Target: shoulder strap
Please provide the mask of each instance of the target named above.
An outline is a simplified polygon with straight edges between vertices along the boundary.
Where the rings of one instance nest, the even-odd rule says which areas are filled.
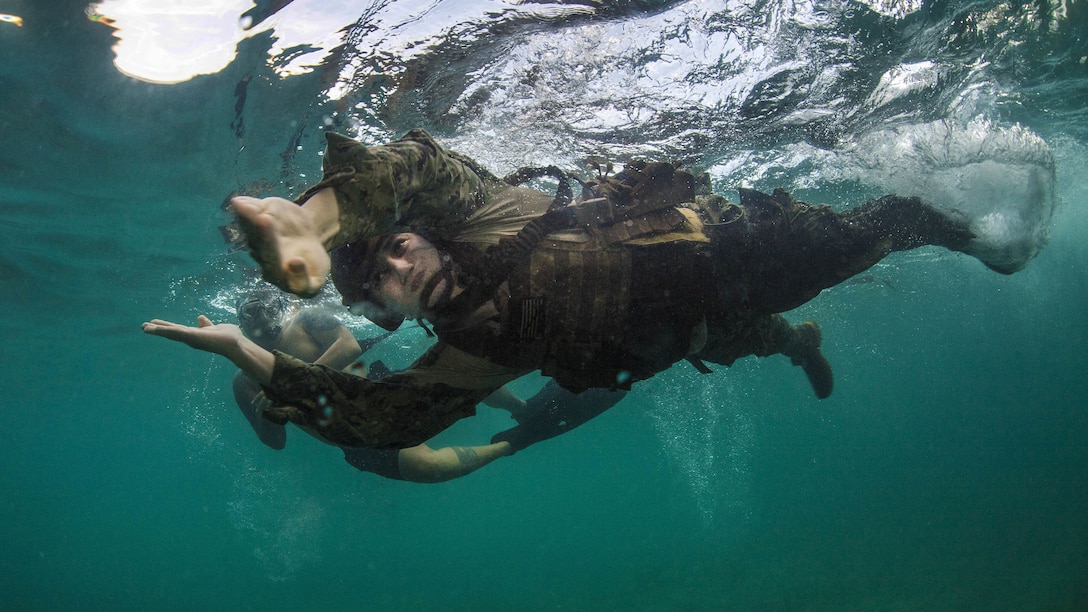
[[[654,230],[666,229],[683,221],[682,215],[673,208],[680,203],[694,198],[694,177],[686,172],[678,171],[673,164],[633,162],[628,169],[613,177],[603,177],[585,183],[554,166],[522,168],[502,179],[508,184],[517,185],[542,176],[551,176],[559,180],[556,198],[547,212],[529,222],[513,237],[505,238],[488,250],[476,283],[450,302],[442,321],[434,321],[436,330],[442,331],[473,312],[493,297],[494,292],[508,277],[518,263],[526,261],[543,238],[552,233],[568,229],[581,228],[601,236],[608,242],[620,241],[628,232],[610,232],[611,227],[624,228],[630,222],[662,226],[650,228]],[[583,195],[592,197],[576,205],[571,205],[570,180],[577,180],[583,187]]]
[[[542,167],[523,167],[503,178],[503,182],[512,186],[519,186],[539,177],[548,176],[556,179],[558,183],[556,195],[550,208],[552,210],[566,206],[573,201],[573,193],[569,181],[573,180],[585,185],[582,181],[553,165]]]

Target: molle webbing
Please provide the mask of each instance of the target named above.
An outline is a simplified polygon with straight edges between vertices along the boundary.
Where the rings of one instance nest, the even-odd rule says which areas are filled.
[[[510,277],[511,296],[549,296],[542,305],[544,310],[544,336],[551,341],[567,343],[596,343],[623,330],[630,304],[630,290],[632,269],[630,252],[623,248],[582,251],[544,248],[533,252],[529,267],[522,267]]]
[[[638,202],[625,206],[618,206],[603,198],[597,198],[582,203],[572,208],[576,227],[581,227],[605,244],[620,244],[636,238],[673,231],[685,223],[685,218],[674,204],[663,204],[659,202]]]
[[[581,183],[579,179],[568,174],[552,164],[545,167],[524,167],[508,175],[502,179],[503,182],[512,186],[519,186],[532,180],[544,176],[550,176],[558,181],[558,185],[555,198],[549,210],[558,209],[567,205],[573,201],[573,192],[569,184],[569,180],[575,180]]]
[[[491,253],[495,265],[489,266],[489,281],[484,283],[491,289],[495,288],[505,279],[517,262],[525,260],[548,234],[568,229],[583,228],[605,245],[617,245],[633,238],[650,234],[667,232],[677,228],[685,222],[684,216],[675,207],[681,201],[673,202],[656,197],[645,200],[612,201],[604,197],[598,197],[581,203],[553,209],[528,223],[514,237],[502,240]]]
[[[689,173],[677,170],[674,165],[665,163],[647,163],[635,160],[629,163],[624,171],[614,176],[591,180],[583,184],[583,202],[575,207],[577,224],[606,244],[620,244],[632,239],[672,231],[684,224],[686,218],[676,209],[681,203],[694,201],[696,178]]]
[[[606,176],[584,182],[554,166],[522,168],[502,179],[509,185],[518,185],[543,176],[550,176],[559,181],[556,196],[541,225],[525,227],[527,241],[520,236],[514,240],[533,245],[546,234],[565,229],[581,228],[588,231],[606,244],[617,244],[645,235],[672,231],[684,223],[684,216],[675,208],[682,203],[695,201],[697,179],[689,173],[677,170],[674,165],[665,163],[648,163],[636,160],[629,163],[624,171],[614,176]],[[568,207],[572,199],[570,180],[578,181],[583,186],[582,203]],[[518,248],[523,253],[527,253],[531,249]],[[532,234],[543,231],[538,237]]]
[[[554,377],[565,389],[578,390],[594,387],[611,388],[629,388],[630,383],[652,375],[627,358],[624,347],[627,330],[634,322],[629,319],[632,295],[633,256],[630,250],[620,245],[591,250],[567,250],[548,244],[533,251],[528,265],[518,266],[508,277],[509,300],[501,337],[487,349],[493,351],[487,357],[512,366],[538,368],[543,375]]]
[[[538,217],[529,222],[513,237],[503,239],[500,243],[489,250],[483,264],[476,272],[477,280],[460,295],[452,300],[442,314],[438,316],[432,321],[437,331],[445,331],[456,325],[486,302],[493,299],[495,290],[500,286],[520,263],[528,261],[536,247],[545,236],[551,233],[572,227],[574,217],[572,207],[566,207]]]
[[[485,270],[475,276],[479,280],[451,302],[442,321],[434,322],[444,342],[510,367],[538,368],[571,390],[593,387],[628,388],[633,381],[646,378],[662,368],[659,359],[628,346],[629,329],[643,320],[654,329],[668,328],[666,347],[670,354],[690,346],[690,331],[698,322],[693,316],[679,315],[675,326],[664,321],[657,310],[642,308],[650,317],[631,315],[636,260],[628,240],[676,231],[687,219],[675,207],[694,198],[694,177],[667,164],[634,164],[619,175],[597,179],[584,185],[583,202],[551,209],[526,225],[516,236],[504,240],[488,252]],[[486,301],[494,299],[506,306],[502,334],[494,336],[462,332],[457,325]],[[545,241],[549,235],[576,228],[589,233],[589,242],[568,242],[559,237]],[[691,307],[699,309],[699,304],[669,305],[669,313]],[[649,331],[650,349],[656,349],[662,342]],[[690,278],[678,283],[690,287]],[[499,289],[505,281],[508,293]],[[670,268],[664,274],[677,276]]]
[[[694,198],[695,178],[687,172],[677,171],[672,164],[632,162],[625,171],[613,177],[604,177],[584,184],[583,196],[595,196],[579,204],[555,207],[527,224],[514,237],[505,239],[488,252],[488,261],[474,286],[452,301],[441,321],[436,321],[436,329],[444,328],[477,309],[483,303],[493,298],[494,292],[513,272],[520,262],[527,262],[545,236],[558,231],[581,228],[597,238],[598,244],[606,246],[619,245],[635,237],[674,230],[685,222],[685,217],[674,207]],[[529,180],[546,174],[561,177],[557,203],[563,194],[564,187],[569,188],[566,174],[554,167],[524,168],[504,179],[508,182]]]

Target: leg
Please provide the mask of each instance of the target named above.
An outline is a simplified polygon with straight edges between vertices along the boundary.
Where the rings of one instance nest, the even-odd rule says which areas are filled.
[[[744,289],[741,298],[753,312],[770,314],[792,309],[815,297],[819,292],[869,268],[891,252],[933,245],[961,251],[967,248],[973,237],[965,222],[950,217],[914,198],[886,196],[838,214],[826,206],[816,206],[797,201],[780,189],[769,195],[750,190],[741,190],[742,219],[731,224],[722,239],[715,240],[726,278],[720,279],[727,287],[739,283]],[[743,246],[737,249],[737,233],[742,234]]]
[[[729,366],[740,358],[751,355],[762,357],[779,354],[789,357],[792,364],[802,367],[818,399],[828,398],[833,391],[833,373],[829,363],[819,350],[822,338],[819,326],[811,321],[793,327],[780,315],[769,315],[747,320],[729,320],[724,317],[717,318],[708,322],[709,333],[706,346],[696,355],[698,359]]]
[[[578,394],[565,390],[555,381],[551,379],[543,389],[526,401],[525,417],[518,419],[519,424],[492,437],[492,443],[508,442],[512,453],[523,449],[533,444],[568,432],[599,415],[619,402],[627,394],[622,391],[611,391],[603,389],[590,389]]]
[[[268,404],[268,400],[264,396],[259,385],[250,377],[240,371],[235,374],[233,382],[233,390],[237,405],[261,441],[267,446],[276,450],[284,449],[286,442],[286,430],[284,425],[275,423],[264,418],[261,414],[264,407],[261,403]]]
[[[483,403],[493,408],[504,410],[510,413],[512,417],[518,420],[525,417],[527,413],[527,403],[512,393],[507,386],[504,385],[483,400]]]

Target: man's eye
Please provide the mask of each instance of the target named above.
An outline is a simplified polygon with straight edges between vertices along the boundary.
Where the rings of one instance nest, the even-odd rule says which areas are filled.
[[[407,245],[408,241],[406,238],[401,238],[394,241],[391,251],[394,256],[402,256],[406,250]]]

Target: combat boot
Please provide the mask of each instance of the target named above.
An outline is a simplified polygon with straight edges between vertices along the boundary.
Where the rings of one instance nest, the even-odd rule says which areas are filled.
[[[808,321],[802,324],[792,327],[792,337],[787,348],[783,353],[790,358],[792,364],[801,367],[807,376],[816,395],[820,399],[825,399],[831,395],[833,388],[833,376],[832,369],[828,361],[819,350],[822,338],[819,326],[814,321]]]

